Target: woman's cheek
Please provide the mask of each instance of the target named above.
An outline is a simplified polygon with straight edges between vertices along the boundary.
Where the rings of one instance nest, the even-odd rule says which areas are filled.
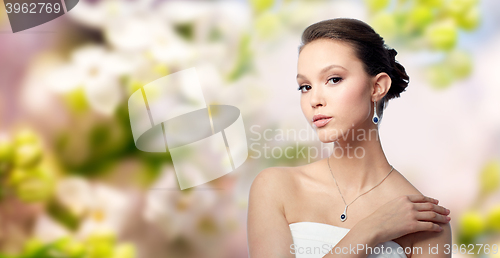
[[[360,100],[351,96],[345,96],[344,98],[340,99],[336,102],[336,111],[337,115],[344,126],[352,126],[352,124],[356,124],[361,117],[365,116],[364,112],[365,108],[363,103],[359,101]]]

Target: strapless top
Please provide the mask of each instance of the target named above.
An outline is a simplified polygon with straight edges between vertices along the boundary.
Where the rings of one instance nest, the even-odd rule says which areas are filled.
[[[344,253],[365,252],[366,246],[364,245],[353,245],[348,251],[345,247],[343,251],[339,248],[335,249],[335,246],[351,229],[315,222],[298,222],[296,223],[289,224],[293,240],[293,245],[289,248],[296,258],[321,258],[330,252],[339,254],[343,252]],[[393,241],[389,241],[380,243],[373,247],[369,253],[368,258],[407,258],[401,245]]]

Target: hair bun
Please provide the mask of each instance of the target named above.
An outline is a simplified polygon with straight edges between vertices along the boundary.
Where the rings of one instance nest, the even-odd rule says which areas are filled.
[[[391,98],[399,97],[402,92],[406,90],[406,88],[408,85],[409,81],[409,77],[406,72],[404,67],[395,60],[395,56],[399,53],[394,49],[388,49],[388,54],[389,60],[392,66],[392,74],[391,78],[393,81],[391,85],[391,87],[387,95],[388,99],[393,99]]]
[[[398,54],[396,50],[394,49],[389,49],[388,51],[390,59],[391,59],[391,63],[392,62],[397,54]]]

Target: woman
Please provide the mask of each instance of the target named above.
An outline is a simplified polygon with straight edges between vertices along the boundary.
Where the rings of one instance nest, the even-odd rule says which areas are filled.
[[[248,235],[249,253],[251,258],[270,257],[430,257],[450,257],[451,233],[449,211],[438,204],[437,200],[423,195],[387,161],[379,141],[378,126],[387,101],[400,95],[408,85],[409,78],[402,65],[395,61],[396,50],[387,48],[382,38],[366,23],[353,19],[339,18],[319,22],[308,27],[303,33],[299,51],[297,80],[301,97],[301,107],[306,119],[316,131],[321,142],[334,142],[334,150],[331,156],[310,164],[297,167],[272,167],[261,171],[252,183],[249,200],[248,223]]]

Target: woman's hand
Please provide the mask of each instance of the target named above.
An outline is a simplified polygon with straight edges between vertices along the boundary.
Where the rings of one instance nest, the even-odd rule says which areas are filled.
[[[423,231],[431,231],[440,232],[442,229],[438,223],[447,223],[449,220],[447,215],[451,212],[441,206],[437,205],[438,201],[432,198],[422,195],[403,195],[383,205],[369,216],[359,222],[356,226],[360,227],[367,232],[373,232],[374,236],[378,243],[389,241],[414,232]]]

